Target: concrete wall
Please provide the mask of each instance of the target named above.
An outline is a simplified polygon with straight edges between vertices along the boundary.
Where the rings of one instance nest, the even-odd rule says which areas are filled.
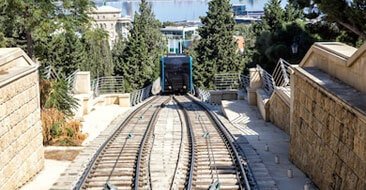
[[[365,75],[366,67],[366,43],[358,49],[341,43],[331,42],[329,43],[315,43],[308,52],[300,64],[301,67],[315,67],[319,68],[325,72],[335,77],[358,90],[366,93],[366,73]]]
[[[284,131],[288,134],[290,134],[290,101],[289,99],[290,97],[283,93],[284,92],[280,89],[275,89],[274,92],[269,100],[269,120],[278,127]]]
[[[302,170],[309,175],[312,180],[322,189],[365,189],[366,185],[366,120],[364,108],[357,106],[357,101],[362,100],[362,93],[343,83],[333,78],[322,71],[313,68],[309,69],[295,68],[292,87],[293,93],[293,103],[291,119],[291,126],[290,159]]]
[[[238,90],[210,90],[209,92],[211,97],[210,102],[216,104],[221,105],[221,101],[224,100],[237,100],[238,98]]]
[[[40,116],[39,87],[39,78],[37,68],[21,49],[0,49],[0,151],[0,189],[15,189],[23,184],[43,168],[44,161],[44,157],[42,139],[42,130]]]
[[[268,121],[269,121],[269,106],[270,108],[269,102],[269,98],[270,98],[266,92],[260,88],[256,90],[256,94],[257,100],[256,104],[263,119],[263,120]]]

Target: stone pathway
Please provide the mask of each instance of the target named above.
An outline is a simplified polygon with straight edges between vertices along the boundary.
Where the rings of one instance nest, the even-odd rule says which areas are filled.
[[[222,110],[229,120],[231,120],[232,125],[230,125],[229,121],[221,116],[225,124],[234,136],[244,151],[258,184],[261,190],[262,189],[300,190],[304,189],[304,185],[310,181],[301,170],[300,170],[288,160],[289,140],[289,136],[284,132],[272,124],[263,120],[257,108],[253,106],[249,106],[246,100],[240,100],[236,101],[223,101],[222,104],[223,109]],[[289,169],[293,173],[293,177],[289,179],[288,174]],[[316,189],[311,185],[310,189]],[[278,163],[275,162],[277,156],[278,160]]]

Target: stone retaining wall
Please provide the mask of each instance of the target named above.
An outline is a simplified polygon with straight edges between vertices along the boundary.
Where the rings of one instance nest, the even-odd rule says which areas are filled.
[[[39,79],[36,65],[31,67],[25,71],[23,66],[16,74],[17,69],[12,68],[12,71],[2,70],[2,66],[7,64],[4,63],[0,65],[0,153],[0,189],[16,189],[26,182],[43,168],[44,158],[42,139],[42,132],[40,116],[39,87]],[[22,59],[16,56],[18,59]]]
[[[327,88],[337,89],[342,93],[350,93],[357,97],[359,95],[340,84],[331,82],[331,77],[324,80],[315,77],[300,68],[296,68],[292,85],[293,95],[293,103],[291,119],[291,126],[290,159],[314,181],[318,185],[320,189],[365,189],[366,185],[366,124],[365,115],[358,109]],[[344,97],[352,98],[349,95]]]
[[[289,135],[290,133],[290,107],[289,102],[285,101],[281,96],[277,90],[276,89],[269,100],[269,117],[270,121]]]

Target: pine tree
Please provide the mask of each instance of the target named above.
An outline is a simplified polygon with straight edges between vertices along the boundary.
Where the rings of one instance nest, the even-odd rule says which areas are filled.
[[[66,77],[72,74],[80,65],[84,65],[87,59],[87,55],[85,51],[84,46],[82,43],[80,38],[74,33],[67,32],[63,32],[63,33],[51,35],[47,41],[43,44],[37,47],[37,51],[42,53],[38,56],[39,60],[43,66],[51,66],[59,74]]]
[[[366,40],[366,0],[291,0],[289,1],[300,6],[303,8],[306,7],[310,10],[306,16],[309,18],[316,18],[317,16],[321,16],[330,22],[335,22],[340,26],[353,33],[360,37],[361,39]]]
[[[197,56],[194,71],[195,69],[194,77],[196,85],[200,87],[213,88],[213,78],[216,73],[239,72],[244,68],[242,62],[239,58],[239,54],[234,37],[234,30],[235,22],[233,16],[231,5],[229,0],[213,0],[209,2],[209,9],[206,16],[201,18],[203,26],[198,30],[201,37],[195,50]]]
[[[162,36],[160,32],[160,23],[155,17],[151,9],[151,5],[145,0],[141,0],[139,11],[134,17],[133,28],[128,39],[126,47],[121,55],[117,55],[123,58],[114,58],[114,60],[120,60],[116,64],[117,69],[116,74],[124,76],[125,88],[128,93],[133,90],[141,88],[149,84],[158,76],[159,70],[159,59],[162,54],[163,50]]]
[[[264,10],[264,15],[262,19],[264,22],[266,28],[267,26],[269,30],[273,32],[274,31],[282,27],[282,25],[283,21],[284,23],[285,13],[281,6],[281,0],[271,0],[265,5]]]

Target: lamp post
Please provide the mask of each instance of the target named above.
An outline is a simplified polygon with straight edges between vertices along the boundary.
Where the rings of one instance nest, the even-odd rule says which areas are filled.
[[[292,52],[293,54],[297,54],[298,52],[298,45],[296,41],[295,40],[291,46]]]

